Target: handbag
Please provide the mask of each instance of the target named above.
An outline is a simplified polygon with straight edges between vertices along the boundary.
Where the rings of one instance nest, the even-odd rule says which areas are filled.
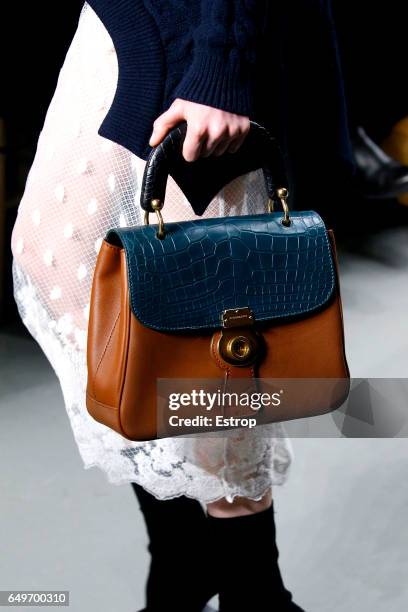
[[[344,332],[334,231],[327,229],[319,214],[312,210],[290,210],[288,204],[288,185],[283,157],[277,143],[261,125],[251,121],[250,131],[237,153],[201,159],[182,165],[181,147],[186,131],[185,123],[173,129],[147,158],[141,190],[141,205],[145,212],[145,225],[131,227],[109,228],[98,254],[92,282],[87,342],[87,410],[93,418],[130,440],[145,441],[168,435],[178,435],[191,430],[162,428],[163,394],[158,391],[158,381],[166,381],[176,389],[186,380],[253,386],[258,380],[281,390],[285,380],[292,383],[287,394],[291,401],[282,401],[272,410],[257,410],[265,422],[282,421],[327,413],[341,406],[349,394],[350,376],[345,353]],[[264,213],[166,223],[162,214],[168,175],[175,171],[183,184],[204,184],[201,206],[234,176],[255,168],[262,168],[268,197]],[[150,213],[156,214],[157,223],[149,224]],[[190,408],[183,408],[183,415],[194,414]],[[255,412],[241,409],[241,415]]]

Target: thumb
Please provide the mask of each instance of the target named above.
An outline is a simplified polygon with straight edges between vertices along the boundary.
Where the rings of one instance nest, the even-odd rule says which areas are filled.
[[[183,105],[181,105],[175,100],[169,109],[159,116],[155,121],[153,125],[153,130],[148,144],[153,147],[158,145],[164,138],[169,130],[177,125],[181,121],[185,119]]]

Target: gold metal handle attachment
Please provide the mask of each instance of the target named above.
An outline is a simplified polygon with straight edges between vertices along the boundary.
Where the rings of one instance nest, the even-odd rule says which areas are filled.
[[[161,213],[164,203],[159,199],[152,199],[151,206],[157,217],[159,227],[156,235],[159,239],[163,239],[165,235],[164,221]],[[282,221],[283,226],[290,226],[291,223],[289,213],[289,208],[287,203],[287,199],[289,195],[288,188],[278,188],[276,192],[280,200],[284,214]],[[272,199],[268,197],[268,212],[274,212],[274,203]],[[144,220],[145,225],[149,225],[149,211],[145,211]]]
[[[288,189],[283,187],[278,189],[277,190],[277,194],[280,200],[283,210],[284,214],[284,218],[282,220],[282,224],[287,227],[291,224],[289,213],[289,208],[287,203],[287,199],[289,195]],[[274,203],[272,199],[268,197],[268,212],[274,212]]]
[[[164,223],[163,218],[161,212],[162,207],[163,209],[163,203],[158,199],[154,199],[151,201],[151,205],[156,215],[158,220],[159,228],[156,235],[159,239],[163,239],[165,236]],[[145,225],[149,225],[149,211],[145,211],[144,220]]]

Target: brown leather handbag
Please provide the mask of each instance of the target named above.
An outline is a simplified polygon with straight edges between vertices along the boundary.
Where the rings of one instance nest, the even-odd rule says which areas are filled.
[[[204,158],[183,166],[181,146],[185,133],[185,125],[178,126],[151,153],[146,163],[140,203],[145,211],[145,225],[110,229],[103,240],[96,262],[91,293],[87,351],[88,378],[86,402],[90,416],[131,440],[140,441],[186,432],[182,428],[172,434],[160,429],[159,380],[174,381],[174,389],[183,380],[260,382],[262,390],[273,384],[281,389],[287,380],[289,401],[282,401],[272,412],[265,409],[262,422],[281,421],[326,413],[340,406],[349,393],[349,372],[345,354],[342,312],[334,235],[315,210],[290,211],[287,204],[288,186],[282,158],[276,142],[261,126],[252,122],[250,133],[239,151],[216,158]],[[269,199],[262,214],[164,223],[161,213],[168,174],[172,174],[198,208],[209,202],[220,187],[237,175],[262,167]],[[158,224],[149,225],[149,211],[156,213]],[[295,381],[303,381],[307,386],[297,386]],[[273,211],[277,203],[283,210]]]

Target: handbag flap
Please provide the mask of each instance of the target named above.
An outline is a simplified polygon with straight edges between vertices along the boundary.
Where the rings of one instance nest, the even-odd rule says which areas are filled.
[[[210,218],[188,221],[165,223],[165,239],[156,238],[157,225],[148,225],[110,229],[105,238],[109,243],[123,245],[126,255],[131,309],[144,326],[163,331],[203,330],[221,327],[221,316],[225,309],[248,307],[253,311],[256,321],[285,320],[312,312],[327,303],[335,289],[335,275],[333,259],[326,228],[320,216],[315,211],[296,211],[291,213],[291,223],[288,227],[281,225],[282,214],[278,212],[234,217]]]

